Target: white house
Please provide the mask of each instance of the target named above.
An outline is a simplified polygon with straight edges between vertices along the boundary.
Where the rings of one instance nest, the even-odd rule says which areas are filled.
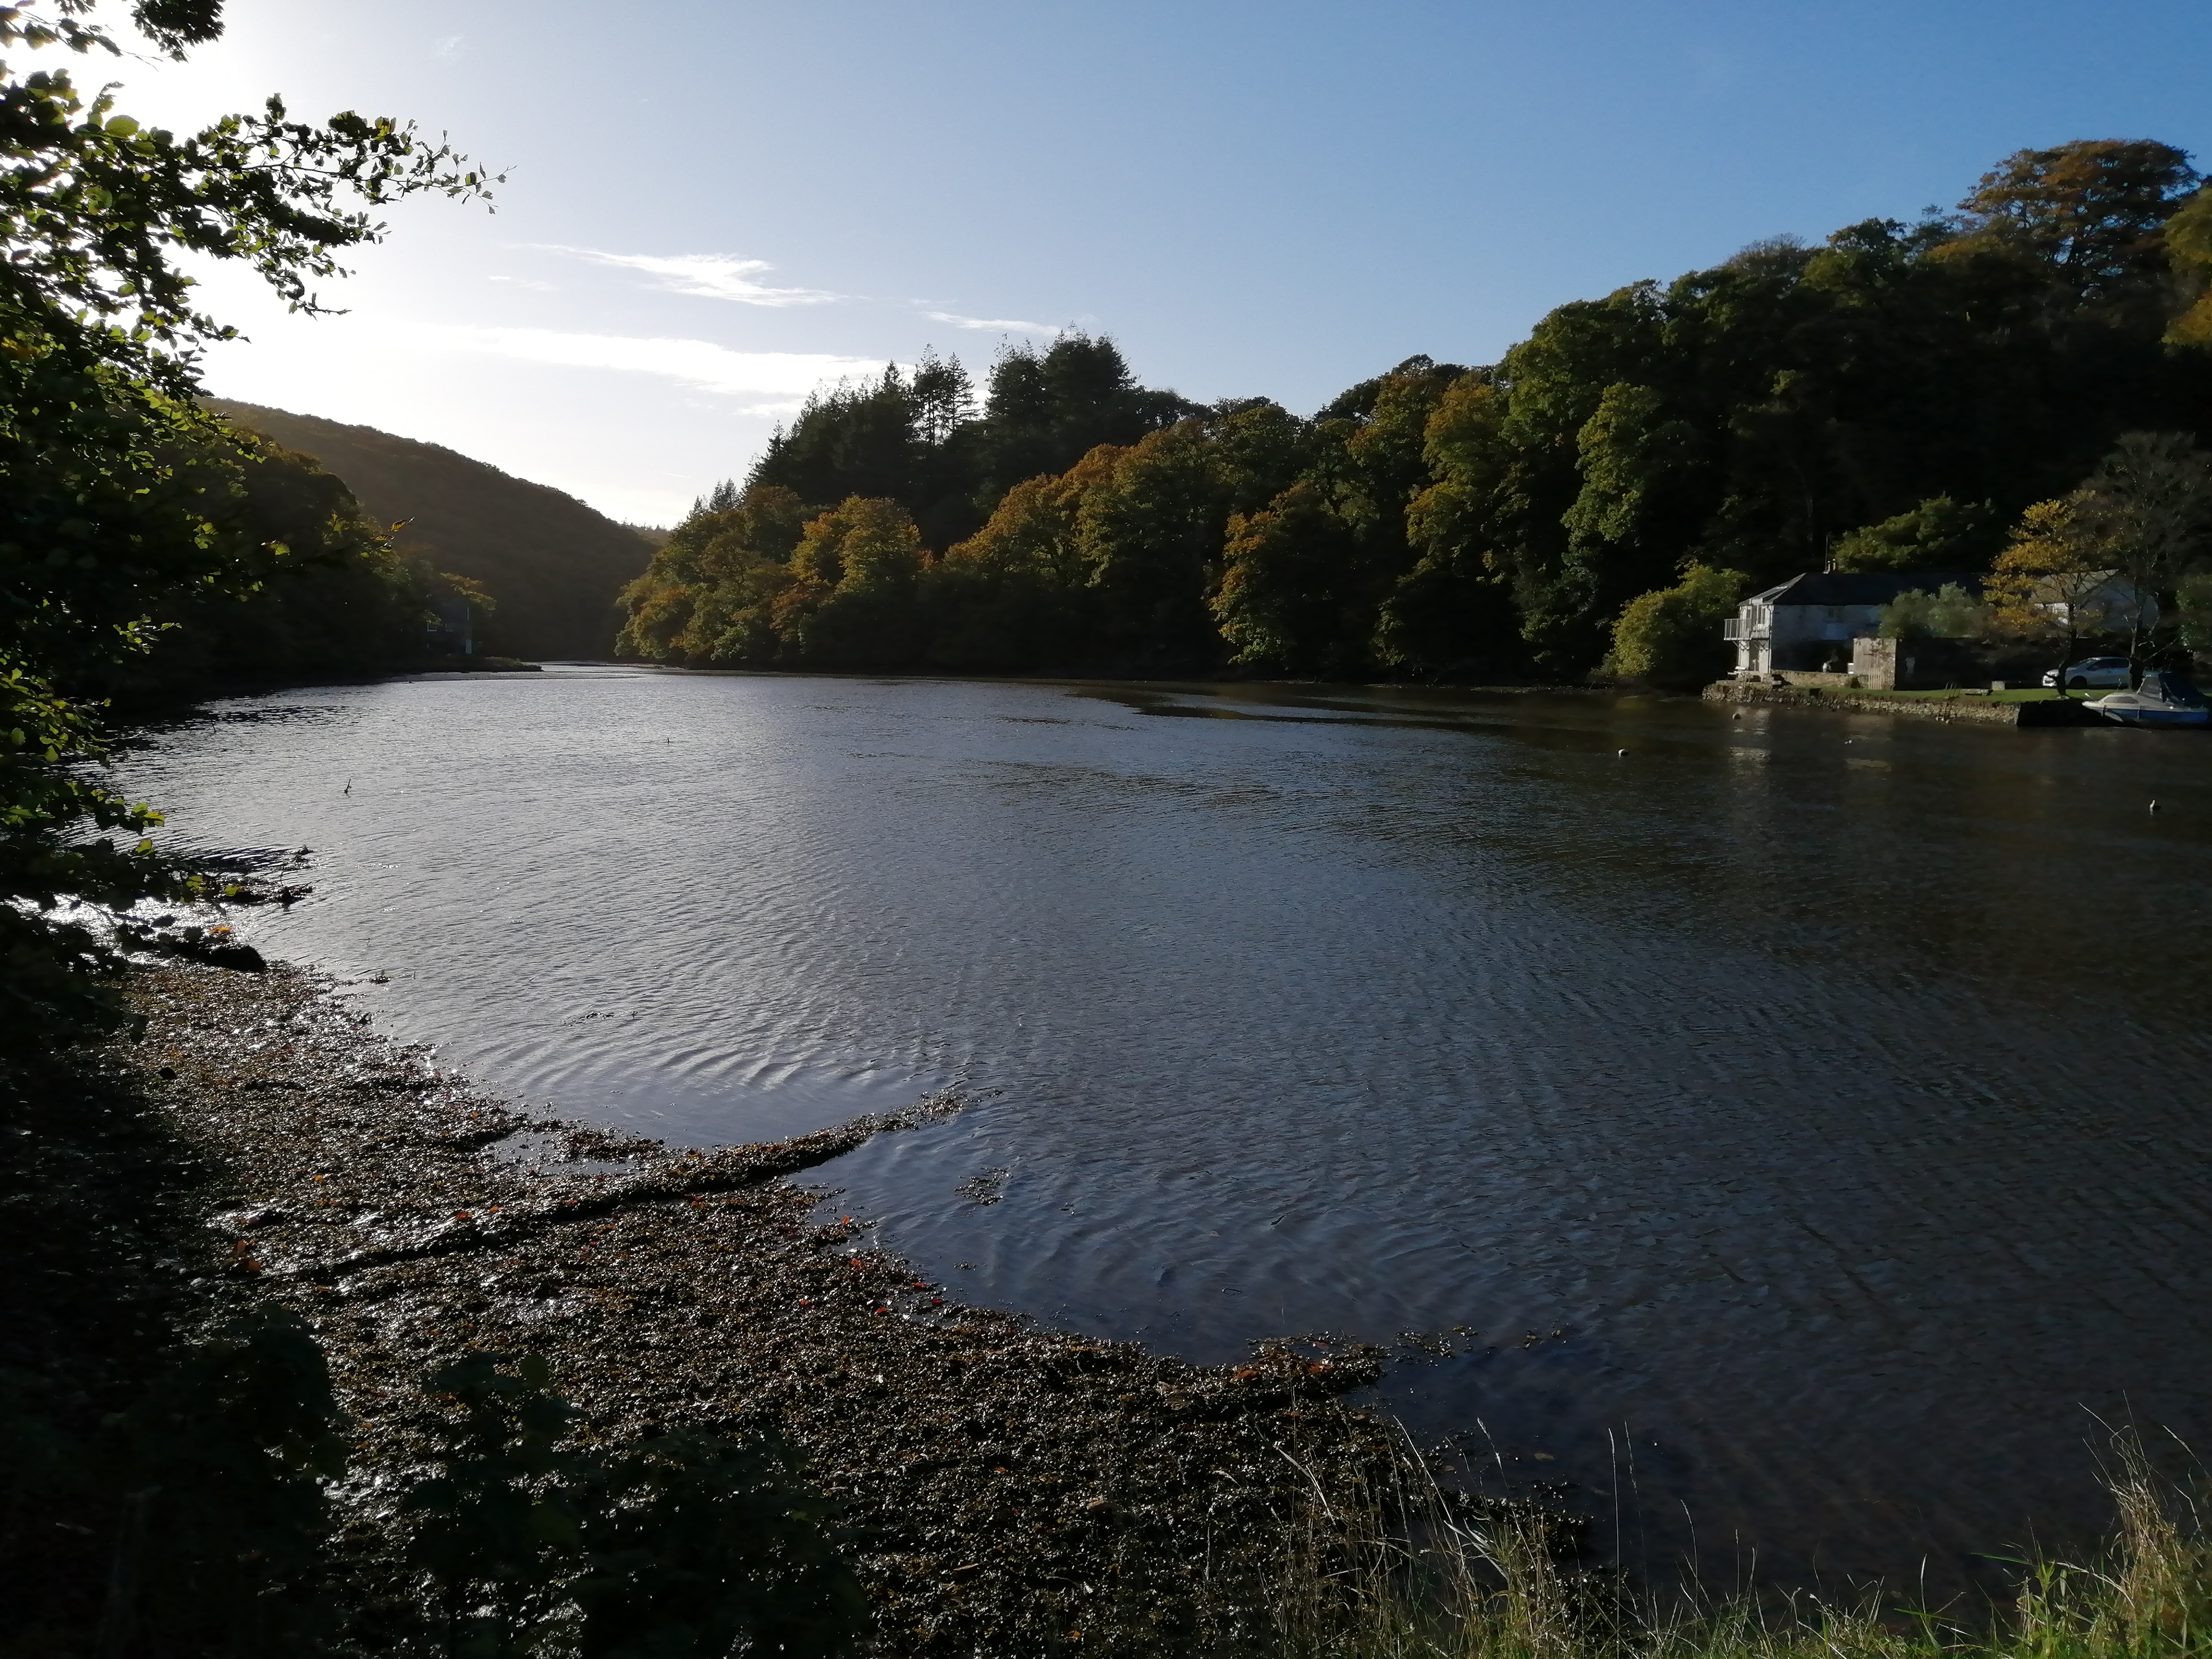
[[[1955,573],[1903,572],[1802,574],[1742,602],[1735,617],[1723,623],[1723,637],[1737,646],[1736,677],[1762,677],[1777,672],[1815,673],[1833,662],[1844,672],[1887,686],[1904,663],[1871,649],[1855,653],[1852,641],[1875,640],[1882,609],[1908,590],[1933,594],[1946,585],[1957,585],[1971,595],[1979,595],[1984,577]],[[2154,595],[2142,594],[2116,573],[2107,572],[2093,591],[2079,599],[2078,631],[2086,636],[2124,634],[2134,623],[2147,629],[2157,626],[2161,611]],[[2069,605],[2053,587],[2033,605],[2063,624]],[[1939,642],[1923,641],[1938,665],[1959,653]],[[1936,672],[1936,667],[1923,660],[1923,669]]]
[[[1979,592],[1981,577],[1943,573],[1807,573],[1752,597],[1740,605],[1736,617],[1723,623],[1724,637],[1737,645],[1736,676],[1766,675],[1775,672],[1819,672],[1828,660],[1850,661],[1852,640],[1876,634],[1881,610],[1906,591],[1936,592],[1946,584],[1957,584],[1971,593]]]

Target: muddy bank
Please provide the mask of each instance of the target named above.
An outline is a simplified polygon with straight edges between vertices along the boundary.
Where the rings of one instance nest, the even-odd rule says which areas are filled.
[[[197,1287],[229,1300],[272,1297],[303,1313],[323,1341],[368,1468],[407,1467],[418,1380],[458,1352],[542,1353],[592,1437],[613,1441],[681,1426],[773,1424],[805,1455],[817,1483],[842,1504],[884,1655],[1264,1651],[1267,1607],[1280,1590],[1285,1518],[1393,1457],[1391,1431],[1339,1400],[1379,1372],[1376,1350],[1322,1343],[1273,1345],[1237,1367],[1201,1368],[963,1306],[841,1224],[811,1228],[805,1172],[877,1133],[898,1133],[959,1108],[951,1097],[777,1144],[688,1152],[527,1116],[372,1034],[308,975],[281,966],[262,975],[177,963],[141,969],[133,994],[149,1026],[118,1058],[141,1081],[165,1130],[208,1170],[182,1252]]]

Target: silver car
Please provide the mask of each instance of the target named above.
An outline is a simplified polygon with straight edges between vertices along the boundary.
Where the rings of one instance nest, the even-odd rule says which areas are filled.
[[[2048,671],[2042,678],[2045,687],[2057,687],[2063,683],[2069,689],[2087,689],[2094,688],[2130,690],[2133,684],[2131,665],[2128,657],[2102,656],[2085,659],[2059,670]]]

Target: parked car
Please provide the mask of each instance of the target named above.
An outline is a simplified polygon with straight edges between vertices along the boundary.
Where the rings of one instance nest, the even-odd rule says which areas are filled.
[[[2085,659],[2059,670],[2048,671],[2043,677],[2043,685],[2055,688],[2062,684],[2069,689],[2096,688],[2129,690],[2134,685],[2130,661],[2126,657],[2102,656]]]

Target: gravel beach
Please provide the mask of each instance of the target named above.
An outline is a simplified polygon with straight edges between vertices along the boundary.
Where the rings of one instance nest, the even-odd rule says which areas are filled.
[[[204,1159],[182,1270],[226,1301],[270,1297],[302,1313],[322,1340],[368,1474],[417,1462],[407,1425],[425,1375],[465,1351],[544,1355],[589,1437],[615,1442],[682,1426],[775,1425],[805,1457],[812,1480],[837,1502],[876,1613],[875,1650],[886,1655],[1263,1652],[1294,1525],[1317,1499],[1396,1461],[1391,1429],[1340,1398],[1379,1375],[1379,1351],[1314,1341],[1269,1345],[1237,1366],[1200,1367],[961,1304],[842,1224],[810,1225],[819,1196],[804,1173],[876,1134],[897,1133],[961,1109],[953,1097],[775,1144],[684,1150],[519,1113],[373,1031],[314,975],[279,964],[262,974],[176,963],[137,970],[132,996],[149,1022],[142,1039],[118,1050],[168,1134]]]

